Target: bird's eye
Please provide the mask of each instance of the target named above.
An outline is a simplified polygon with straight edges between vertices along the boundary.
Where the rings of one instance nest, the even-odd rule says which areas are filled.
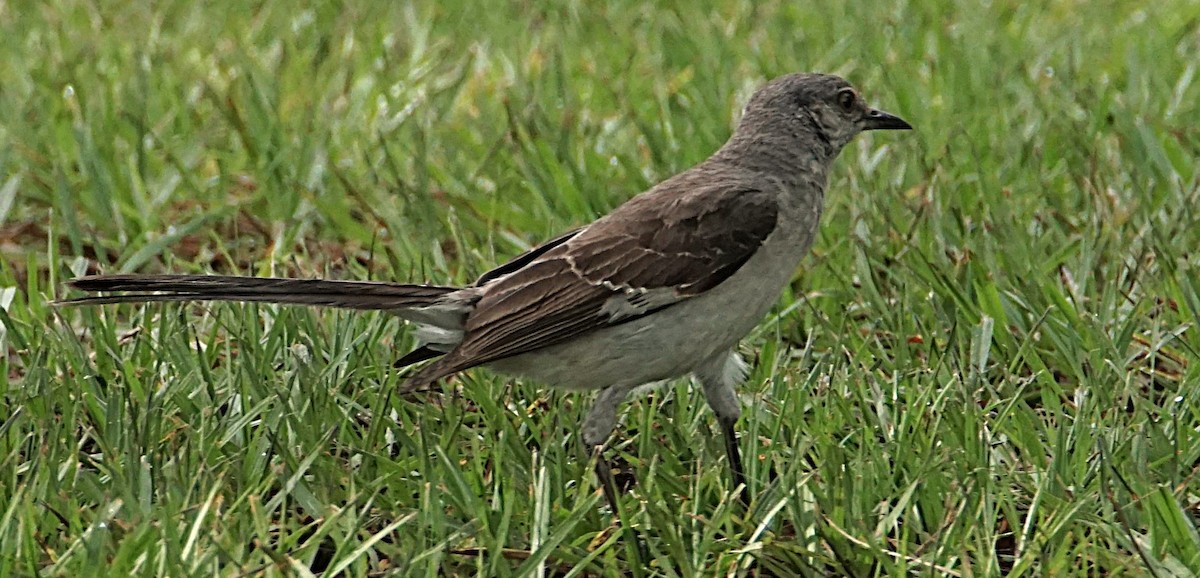
[[[856,93],[851,89],[847,88],[839,92],[837,96],[839,106],[845,111],[851,111],[857,99]]]

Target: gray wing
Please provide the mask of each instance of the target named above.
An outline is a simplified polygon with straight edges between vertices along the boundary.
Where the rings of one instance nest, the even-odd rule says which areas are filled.
[[[776,227],[778,207],[775,194],[754,188],[727,184],[694,187],[689,193],[666,198],[667,192],[656,190],[630,200],[615,211],[535,257],[523,267],[490,281],[466,321],[464,340],[447,355],[408,380],[412,387],[420,387],[463,369],[557,344],[597,329],[623,323],[703,293],[727,279],[753,255]]]

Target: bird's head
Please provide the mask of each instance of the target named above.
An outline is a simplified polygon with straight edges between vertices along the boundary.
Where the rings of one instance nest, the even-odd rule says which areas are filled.
[[[869,130],[910,130],[911,125],[899,117],[869,106],[856,89],[845,80],[837,76],[821,74],[799,73],[776,78],[755,92],[746,107],[735,136],[814,138],[834,156],[858,133]]]

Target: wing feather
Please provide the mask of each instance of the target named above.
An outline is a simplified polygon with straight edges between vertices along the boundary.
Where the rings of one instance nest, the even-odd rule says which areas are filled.
[[[444,376],[474,366],[557,344],[598,329],[629,321],[706,292],[727,279],[751,258],[775,228],[778,214],[777,197],[771,192],[729,182],[696,186],[680,198],[663,203],[661,186],[624,204],[615,211],[582,230],[563,236],[551,247],[528,260],[518,269],[504,269],[505,274],[487,278],[482,296],[466,320],[464,340],[454,350],[410,379],[413,387],[425,386]]]

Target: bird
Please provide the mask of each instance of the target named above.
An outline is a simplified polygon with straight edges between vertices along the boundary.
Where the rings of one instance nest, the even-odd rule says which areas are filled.
[[[733,486],[749,507],[735,424],[742,413],[736,388],[748,377],[748,366],[738,351],[739,342],[764,318],[789,283],[817,233],[831,166],[843,148],[861,131],[913,129],[899,116],[871,107],[847,80],[831,74],[795,73],[773,79],[752,93],[730,138],[707,159],[633,197],[592,223],[567,231],[493,269],[466,287],[402,283],[207,275],[110,274],[70,279],[69,286],[93,295],[58,301],[60,305],[169,301],[229,301],[277,303],[389,312],[413,324],[418,346],[397,362],[398,367],[420,364],[400,387],[405,392],[427,391],[446,378],[480,365],[504,375],[568,389],[598,391],[579,429],[582,442],[596,454],[595,472],[613,512],[618,512],[615,482],[601,451],[617,426],[620,403],[639,386],[691,375],[698,384],[720,427]]]

